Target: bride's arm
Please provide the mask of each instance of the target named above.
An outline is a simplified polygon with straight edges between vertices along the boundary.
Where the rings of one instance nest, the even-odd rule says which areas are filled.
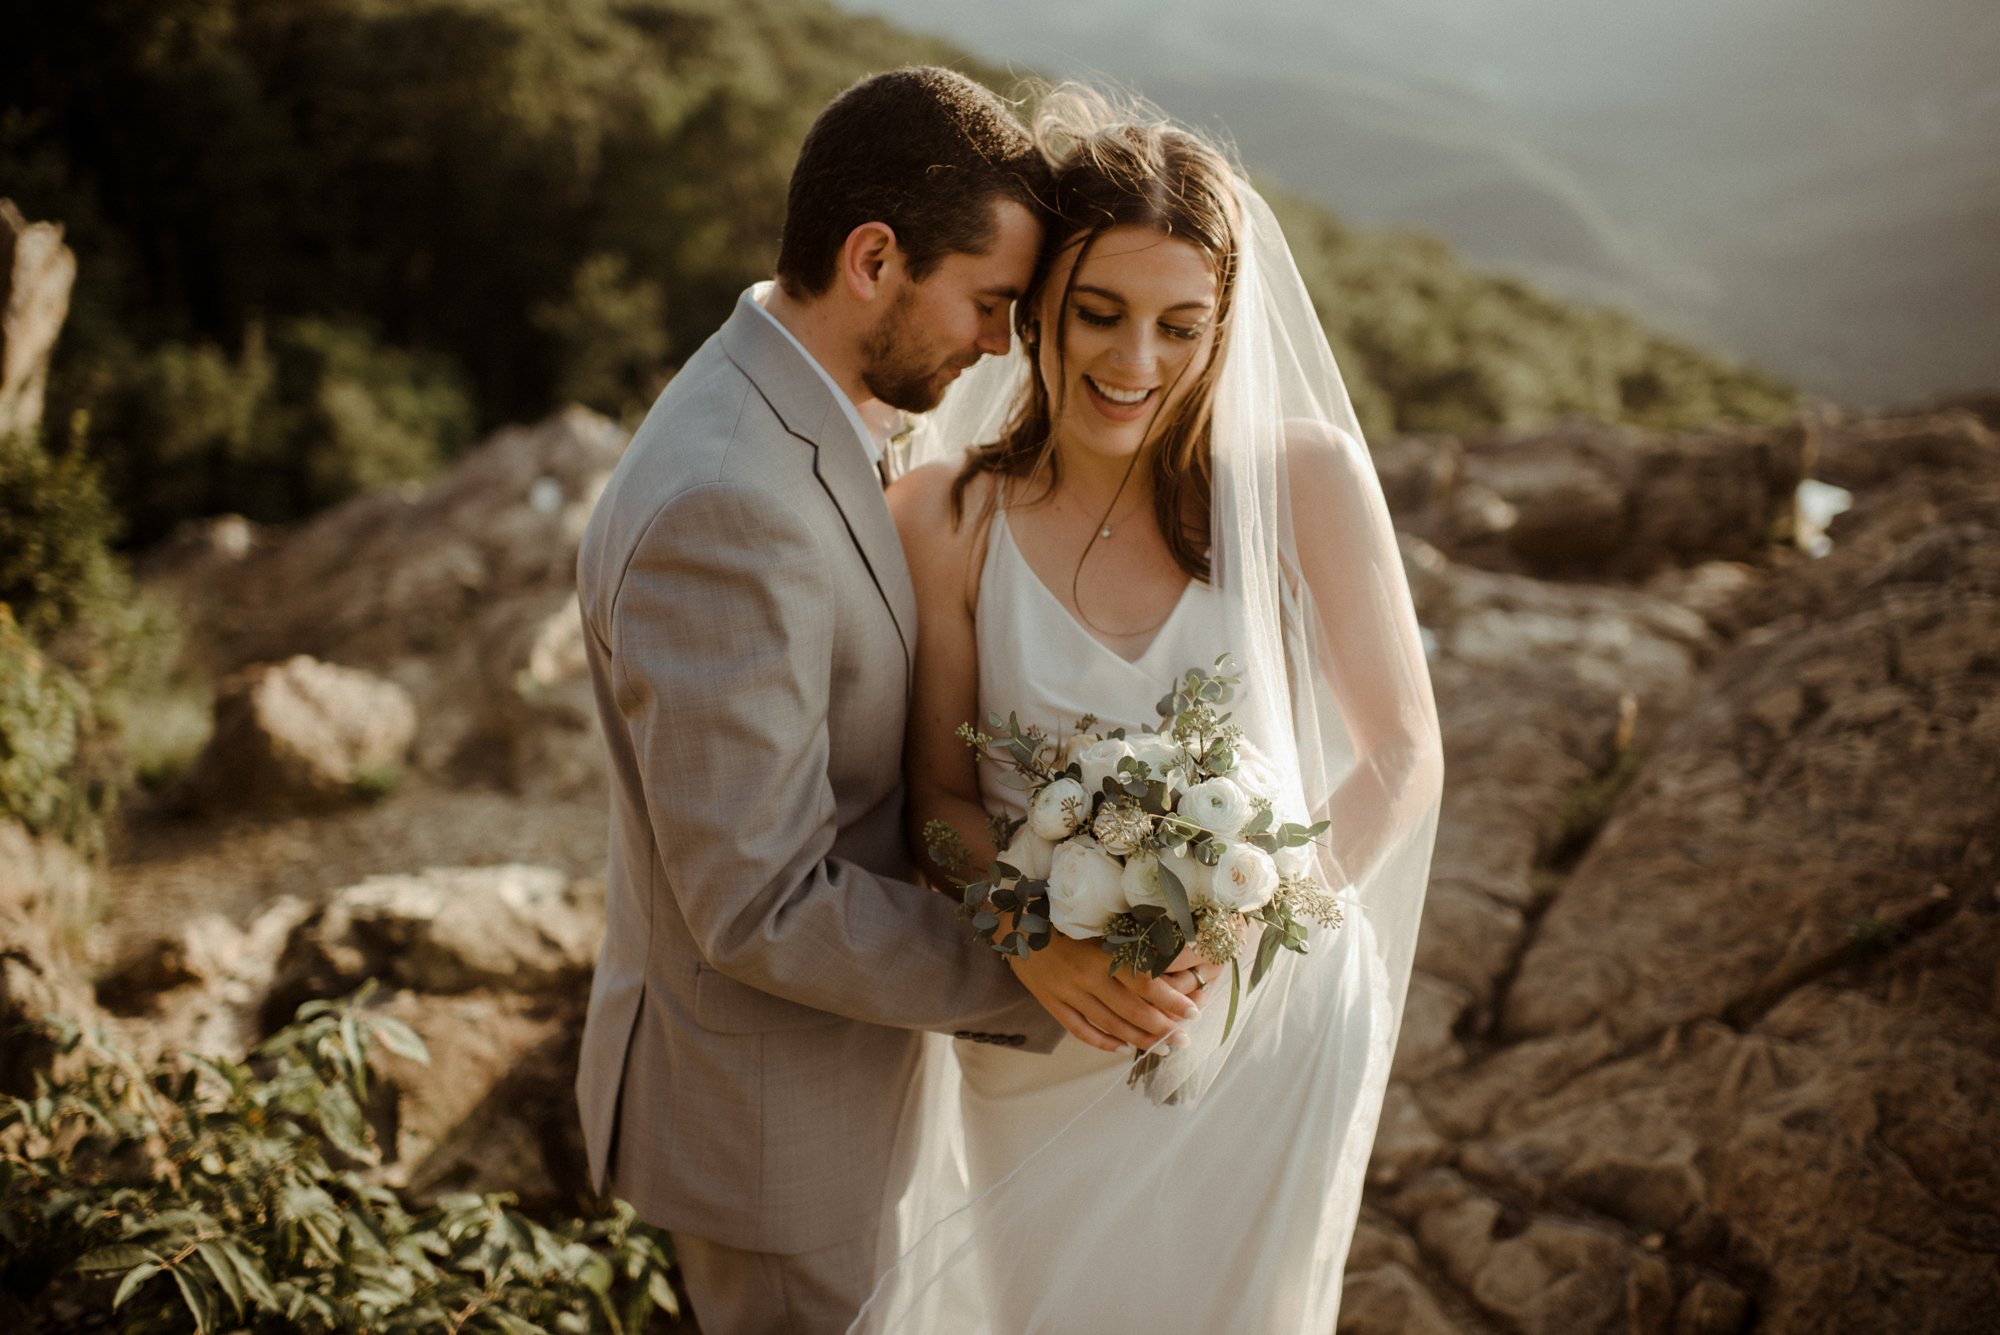
[[[934,863],[922,830],[933,819],[950,823],[971,851],[974,867],[984,868],[996,855],[978,785],[974,753],[956,734],[961,724],[977,723],[978,666],[973,616],[981,567],[977,538],[984,528],[971,520],[954,524],[948,502],[953,469],[942,461],[915,470],[892,485],[887,495],[908,559],[919,608],[919,632],[913,697],[906,731],[905,766],[908,791],[908,837],[914,857],[934,886],[950,891],[950,870]],[[971,514],[979,491],[967,496]]]
[[[1442,786],[1442,748],[1428,671],[1393,529],[1366,449],[1358,440],[1323,423],[1289,423],[1287,456],[1292,525],[1302,576],[1318,625],[1317,656],[1356,752],[1354,766],[1314,815],[1332,822],[1325,840],[1337,875],[1344,885],[1360,881],[1436,802]]]
[[[919,606],[919,632],[914,695],[905,739],[910,837],[916,857],[939,884],[948,884],[924,847],[923,826],[934,819],[950,822],[971,849],[976,865],[983,867],[996,855],[980,797],[974,753],[955,735],[960,724],[978,721],[978,653],[974,618],[986,529],[975,519],[983,510],[988,479],[979,479],[966,492],[966,520],[954,523],[950,508],[951,464],[935,463],[912,471],[889,489],[889,504],[902,537]],[[1056,933],[1047,947],[1011,963],[1019,980],[1066,1030],[1085,1043],[1111,1052],[1126,1044],[1146,1049],[1169,1035],[1206,996],[1188,974],[1157,979],[1108,974],[1103,953],[1093,942],[1078,941]]]

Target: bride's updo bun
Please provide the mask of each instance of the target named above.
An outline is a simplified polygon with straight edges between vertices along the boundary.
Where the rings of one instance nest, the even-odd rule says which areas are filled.
[[[1051,164],[1052,176],[1044,201],[1046,238],[1030,288],[1015,305],[1016,334],[1032,357],[1038,352],[1038,318],[1045,290],[1060,256],[1073,249],[1078,252],[1065,280],[1071,284],[1100,235],[1118,226],[1141,226],[1191,243],[1207,257],[1218,282],[1213,351],[1171,419],[1159,422],[1149,446],[1156,520],[1177,563],[1194,579],[1209,579],[1209,502],[1213,474],[1210,435],[1214,386],[1226,346],[1239,247],[1234,169],[1220,149],[1136,99],[1114,99],[1081,84],[1067,83],[1050,90],[1041,100],[1033,124],[1034,139]],[[1022,479],[1042,474],[1051,490],[1058,480],[1053,425],[1062,412],[1039,374],[1031,374],[999,440],[971,451],[953,490],[954,511],[961,509],[965,490],[979,474]],[[1064,321],[1050,332],[1061,357]],[[1070,293],[1066,290],[1057,309],[1067,309]]]

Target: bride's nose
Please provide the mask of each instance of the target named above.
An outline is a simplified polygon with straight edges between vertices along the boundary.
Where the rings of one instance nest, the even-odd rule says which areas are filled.
[[[1158,361],[1158,349],[1153,346],[1146,333],[1142,331],[1119,341],[1111,350],[1111,361],[1116,365],[1138,371],[1149,369]]]

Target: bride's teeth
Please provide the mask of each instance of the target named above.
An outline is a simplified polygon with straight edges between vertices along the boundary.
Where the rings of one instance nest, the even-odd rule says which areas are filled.
[[[1128,405],[1140,403],[1150,395],[1151,390],[1133,390],[1113,389],[1092,378],[1088,378],[1093,388],[1106,399],[1115,403]]]

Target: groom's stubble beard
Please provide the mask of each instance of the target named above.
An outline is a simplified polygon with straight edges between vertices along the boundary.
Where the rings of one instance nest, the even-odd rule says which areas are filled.
[[[976,362],[980,355],[975,348],[968,357],[940,357],[916,326],[914,294],[907,286],[900,291],[864,339],[861,378],[869,393],[887,405],[908,412],[927,412],[938,405],[956,372]]]

